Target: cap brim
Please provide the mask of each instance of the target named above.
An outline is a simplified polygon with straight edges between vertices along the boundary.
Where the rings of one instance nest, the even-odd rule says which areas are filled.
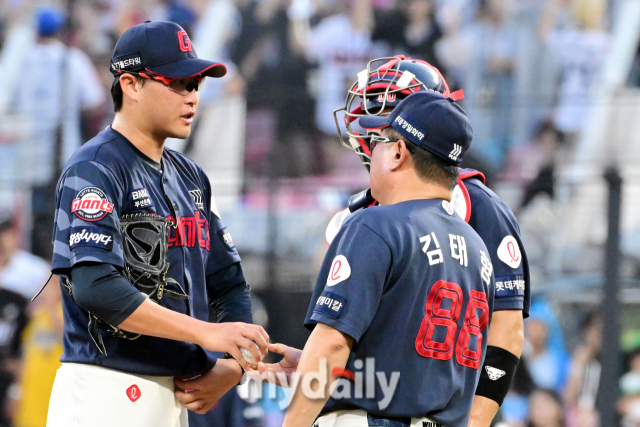
[[[388,117],[369,115],[360,118],[358,123],[362,128],[366,129],[370,129],[383,128],[389,126]]]
[[[202,75],[208,77],[220,78],[227,74],[227,68],[222,64],[197,58],[188,58],[182,60],[167,64],[156,66],[147,67],[148,70],[165,77],[172,78],[185,78],[194,77],[198,75]]]

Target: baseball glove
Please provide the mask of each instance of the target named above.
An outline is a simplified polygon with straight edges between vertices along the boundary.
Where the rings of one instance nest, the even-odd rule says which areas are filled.
[[[142,214],[129,214],[121,216],[120,225],[125,266],[122,275],[151,300],[157,303],[164,297],[183,300],[189,299],[188,295],[176,280],[165,276],[170,266],[167,260],[169,231],[173,224],[166,219],[156,215]],[[132,333],[109,324],[90,314],[89,330],[100,351],[106,355],[106,350],[100,334],[97,329],[106,330],[118,338],[135,339],[141,335]],[[175,290],[170,290],[166,288],[170,282]]]

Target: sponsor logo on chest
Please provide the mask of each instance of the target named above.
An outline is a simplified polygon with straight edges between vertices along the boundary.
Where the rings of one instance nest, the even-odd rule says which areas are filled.
[[[194,201],[197,208],[200,209],[204,209],[202,192],[199,190],[191,190],[193,191],[189,191],[189,193]]]
[[[151,198],[147,189],[143,188],[141,189],[135,190],[130,193],[129,198],[130,210],[136,210],[143,209],[148,207],[155,206]]]

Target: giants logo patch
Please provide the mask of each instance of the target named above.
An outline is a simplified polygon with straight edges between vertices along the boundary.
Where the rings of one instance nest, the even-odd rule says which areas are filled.
[[[332,263],[327,280],[327,286],[334,286],[343,281],[349,278],[351,273],[351,269],[346,257],[342,255],[337,255]]]
[[[97,221],[104,218],[107,215],[113,212],[114,204],[108,201],[106,194],[100,189],[96,187],[86,187],[80,191],[72,202],[71,211],[73,213],[80,218],[87,221]]]

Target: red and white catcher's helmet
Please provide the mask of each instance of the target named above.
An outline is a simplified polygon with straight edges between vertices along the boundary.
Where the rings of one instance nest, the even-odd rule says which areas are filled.
[[[348,91],[344,107],[334,111],[334,116],[341,144],[360,156],[364,165],[369,168],[371,152],[368,136],[360,134],[352,129],[352,125],[361,117],[368,115],[386,115],[406,97],[413,93],[421,91],[434,91],[440,93],[457,101],[464,97],[462,90],[451,93],[447,84],[439,70],[425,61],[409,58],[402,55],[375,59],[369,62],[366,69],[357,74],[357,80]],[[346,126],[347,141],[343,136],[338,116],[343,112],[343,119]]]

